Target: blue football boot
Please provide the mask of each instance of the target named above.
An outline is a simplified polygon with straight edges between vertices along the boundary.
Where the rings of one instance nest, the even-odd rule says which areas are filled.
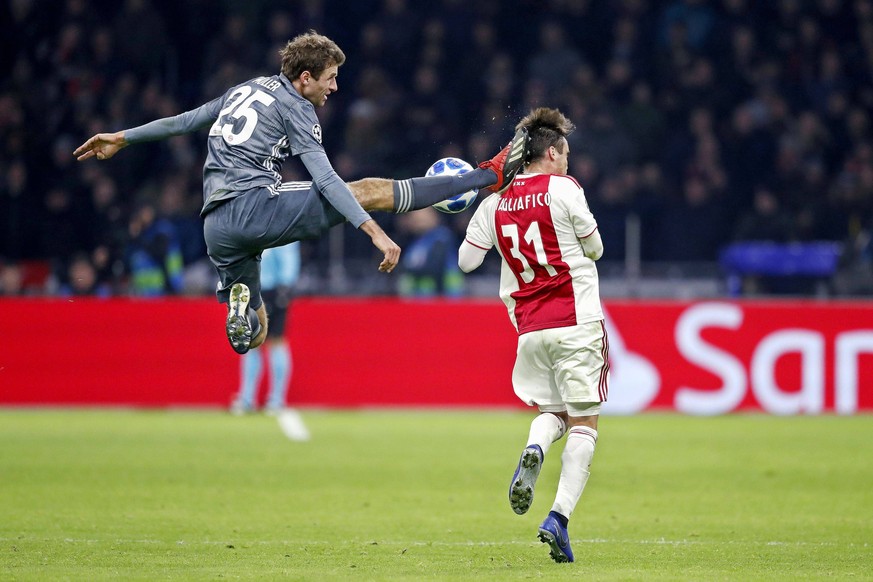
[[[544,457],[541,447],[537,445],[530,445],[524,449],[512,479],[509,491],[509,501],[514,513],[521,515],[528,511],[532,503],[536,481],[540,472]]]
[[[567,529],[561,523],[556,516],[559,515],[551,510],[549,514],[541,525],[538,530],[538,537],[541,542],[549,544],[550,548],[550,555],[553,560],[558,563],[573,562],[574,558],[570,545]]]

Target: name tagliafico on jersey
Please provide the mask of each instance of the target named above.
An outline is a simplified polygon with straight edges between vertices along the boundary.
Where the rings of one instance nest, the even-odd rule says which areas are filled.
[[[546,207],[551,205],[551,196],[549,192],[537,193],[527,194],[517,197],[503,197],[498,204],[497,211],[511,212],[530,209],[537,207]]]

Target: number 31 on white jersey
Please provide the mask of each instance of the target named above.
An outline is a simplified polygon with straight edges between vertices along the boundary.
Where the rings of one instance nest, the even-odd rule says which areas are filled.
[[[535,274],[526,256],[522,252],[518,226],[514,224],[505,224],[500,226],[502,235],[511,240],[510,255],[520,261],[523,267],[519,275],[526,284],[534,280]],[[557,275],[557,271],[548,261],[540,232],[538,221],[532,221],[525,233],[523,240],[530,245],[533,249],[536,262],[545,269],[549,276],[553,277]]]

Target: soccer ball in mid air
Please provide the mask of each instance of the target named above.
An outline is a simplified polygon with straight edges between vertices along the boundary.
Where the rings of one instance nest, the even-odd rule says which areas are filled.
[[[432,164],[426,173],[426,176],[459,175],[473,170],[473,167],[465,161],[458,158],[451,157],[447,157],[439,160]],[[442,212],[451,214],[462,212],[471,206],[475,202],[478,192],[477,188],[451,197],[447,199],[434,204],[433,207]]]

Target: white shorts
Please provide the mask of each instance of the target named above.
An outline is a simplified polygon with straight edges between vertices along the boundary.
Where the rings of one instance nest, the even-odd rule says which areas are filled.
[[[549,411],[567,410],[575,415],[589,415],[599,413],[599,407],[579,406],[581,404],[606,402],[607,398],[609,373],[608,350],[608,340],[604,322],[598,321],[569,327],[554,328],[529,332],[519,336],[517,355],[512,377],[515,394],[523,401],[532,406],[536,405]]]

